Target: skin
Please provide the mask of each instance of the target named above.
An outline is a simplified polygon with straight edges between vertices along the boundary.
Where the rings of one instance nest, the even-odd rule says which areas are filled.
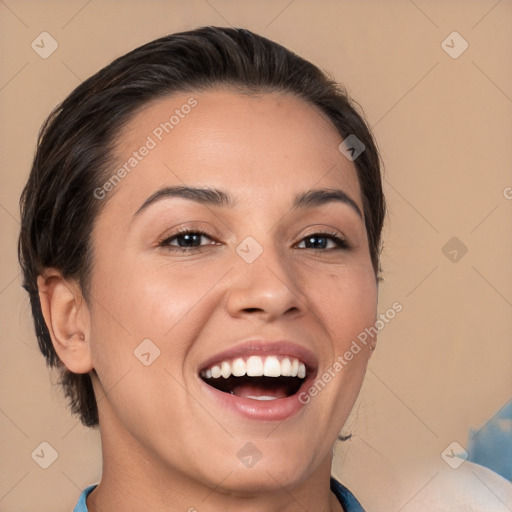
[[[255,511],[342,510],[329,488],[333,445],[356,400],[371,352],[368,345],[299,413],[281,422],[254,421],[217,408],[205,393],[197,372],[204,360],[250,337],[292,340],[308,348],[317,356],[321,376],[376,317],[377,284],[370,256],[364,221],[349,204],[334,201],[318,206],[293,209],[294,196],[315,188],[343,190],[363,210],[361,194],[355,167],[337,148],[342,139],[328,119],[313,106],[291,95],[274,93],[251,95],[219,90],[175,95],[150,104],[138,114],[120,134],[117,151],[121,166],[163,120],[193,96],[199,103],[107,196],[91,236],[94,255],[89,302],[84,300],[76,283],[62,278],[58,270],[49,269],[39,279],[43,311],[59,356],[70,371],[83,372],[93,370],[93,383],[98,402],[103,455],[103,480],[87,499],[90,512],[113,510],[162,510]],[[161,186],[186,185],[221,189],[234,198],[231,206],[212,206],[177,197],[159,200],[134,217],[135,211]],[[212,237],[200,239],[202,246],[188,251],[160,246],[158,242],[175,234],[177,226],[206,229]],[[305,246],[306,235],[333,231],[345,238],[350,248],[339,248],[331,241],[323,250]],[[142,365],[132,352],[147,337],[160,349],[160,356],[149,366]],[[264,248],[262,254],[250,265],[237,254],[236,247],[250,235]],[[254,443],[262,457],[253,468],[245,468],[236,454],[247,442]]]

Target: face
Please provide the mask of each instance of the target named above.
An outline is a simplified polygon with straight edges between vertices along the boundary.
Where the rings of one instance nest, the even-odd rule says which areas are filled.
[[[278,94],[246,95],[224,89],[162,98],[139,113],[120,135],[117,148],[117,177],[96,194],[106,203],[96,221],[92,237],[94,256],[90,299],[91,346],[103,441],[164,470],[215,486],[248,491],[303,481],[321,467],[330,467],[333,444],[357,397],[370,353],[369,344],[353,348],[358,335],[375,322],[377,293],[364,222],[361,193],[354,165],[339,152],[340,135],[318,109],[291,95]]]

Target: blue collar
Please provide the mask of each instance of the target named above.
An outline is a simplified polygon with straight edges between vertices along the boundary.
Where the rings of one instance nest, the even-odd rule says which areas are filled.
[[[331,477],[330,481],[330,485],[331,491],[335,494],[343,508],[345,512],[364,512],[364,509],[352,493],[348,489],[335,479]]]

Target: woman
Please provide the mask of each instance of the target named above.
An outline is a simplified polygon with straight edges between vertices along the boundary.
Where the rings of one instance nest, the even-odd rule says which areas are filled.
[[[279,510],[354,511],[363,509],[348,489],[330,477],[333,445],[355,402],[376,340],[374,334],[360,338],[375,324],[381,229],[385,212],[378,153],[366,123],[341,88],[316,67],[277,44],[246,30],[208,27],[155,40],[119,58],[80,85],[52,114],[42,130],[30,178],[23,193],[19,256],[30,297],[39,345],[49,365],[58,367],[71,408],[87,426],[100,426],[103,458],[102,482],[84,490],[74,511],[139,510]]]

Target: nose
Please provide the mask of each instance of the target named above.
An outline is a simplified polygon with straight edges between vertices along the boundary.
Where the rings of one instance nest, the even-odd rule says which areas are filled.
[[[251,263],[247,263],[241,260],[237,261],[236,268],[233,273],[233,280],[228,293],[227,308],[229,315],[236,318],[256,317],[268,323],[282,317],[295,318],[303,314],[306,302],[295,277],[291,266],[282,261],[279,256],[266,249],[257,260]]]

